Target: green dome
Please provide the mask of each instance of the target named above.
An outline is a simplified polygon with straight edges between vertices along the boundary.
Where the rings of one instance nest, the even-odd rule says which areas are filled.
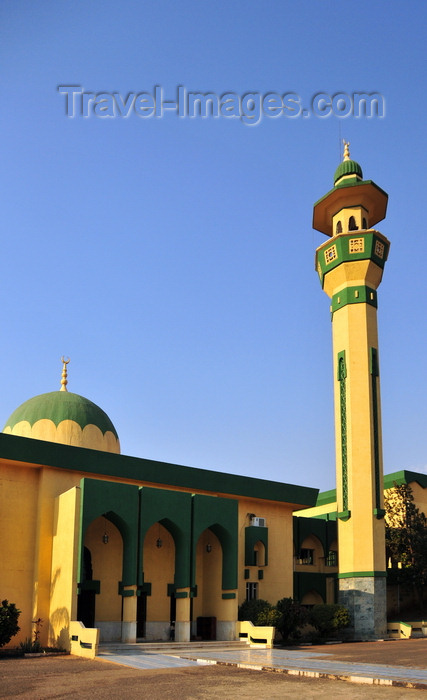
[[[361,166],[355,161],[350,159],[342,161],[337,168],[334,175],[334,185],[343,175],[356,175],[363,179],[363,174]]]
[[[27,421],[32,427],[38,420],[49,419],[57,426],[64,420],[74,420],[83,430],[87,425],[94,425],[100,429],[103,434],[110,430],[118,440],[117,433],[110,419],[102,409],[89,400],[79,395],[66,391],[55,391],[36,396],[21,404],[9,417],[3,430],[8,427],[12,429],[19,421]]]

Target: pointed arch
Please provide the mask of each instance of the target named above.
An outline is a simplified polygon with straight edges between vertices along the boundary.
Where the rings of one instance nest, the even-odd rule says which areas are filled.
[[[237,500],[201,495],[193,495],[193,552],[195,552],[198,540],[203,530],[210,529],[217,536],[222,548],[222,590],[232,590],[237,588],[237,565],[238,543],[238,504]],[[192,558],[191,586],[195,586],[195,558]]]

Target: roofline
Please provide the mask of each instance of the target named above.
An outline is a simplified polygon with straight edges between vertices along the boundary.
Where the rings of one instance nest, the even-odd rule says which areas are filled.
[[[324,195],[314,203],[313,207],[315,207],[328,197],[334,192],[339,189],[350,188],[357,187],[363,185],[371,185],[375,187],[380,193],[386,196],[388,201],[388,193],[379,186],[372,180],[356,180],[354,181],[344,181],[343,183],[336,185]]]
[[[403,470],[384,476],[384,488],[392,488],[395,481],[397,485],[408,484],[414,482],[418,483],[422,488],[427,488],[427,475],[407,470]]]
[[[401,470],[390,474],[384,475],[384,488],[387,489],[394,487],[394,481],[398,485],[407,484],[415,482],[419,484],[422,488],[427,488],[427,474],[420,473],[408,470]],[[316,507],[329,504],[336,501],[336,489],[332,489],[324,492],[319,492],[316,503]]]
[[[0,433],[0,458],[18,462],[69,470],[85,473],[136,481],[198,490],[288,503],[295,507],[301,506],[311,507],[315,505],[318,493],[318,489],[250,477],[231,474],[134,457],[44,441],[36,439]]]

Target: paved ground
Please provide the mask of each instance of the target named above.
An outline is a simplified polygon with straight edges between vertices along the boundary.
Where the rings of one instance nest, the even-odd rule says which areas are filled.
[[[69,656],[33,659],[0,660],[0,698],[23,700],[72,700],[159,700],[264,700],[295,699],[314,700],[360,700],[426,700],[426,691],[406,688],[353,684],[335,680],[291,676],[281,673],[271,673],[220,666],[205,666],[143,671],[106,662],[92,661]]]
[[[411,683],[412,673],[427,675],[427,639],[399,641],[335,645],[260,652],[256,650],[258,668],[266,661],[274,662],[271,667],[283,672],[271,672],[252,670],[247,666],[256,658],[249,652],[237,650],[208,652],[223,655],[222,663],[242,663],[244,667],[222,665],[201,665],[191,661],[162,654],[149,654],[140,651],[135,654],[127,654],[132,659],[118,658],[119,663],[97,660],[91,661],[70,656],[33,659],[0,659],[0,699],[13,698],[25,700],[49,700],[66,698],[84,700],[116,700],[123,698],[130,700],[212,700],[219,697],[223,700],[294,698],[336,700],[360,699],[387,700],[426,698],[426,690],[397,686],[372,685],[370,673],[385,670],[390,677],[396,672],[406,677],[402,684]],[[321,677],[322,672],[311,667],[320,663],[329,663],[329,670],[342,671],[340,664],[345,664],[347,670],[342,677],[348,678],[347,672],[357,670],[357,677],[365,683],[351,683]],[[123,665],[123,661],[134,664],[143,662],[156,664],[156,670],[147,670]],[[303,671],[307,676],[288,675],[285,666],[293,672]],[[174,664],[186,662],[185,668]]]
[[[176,656],[172,656],[170,649],[165,649],[165,654],[147,652],[143,645],[137,645],[132,649],[127,649],[124,654],[111,652],[106,649],[100,651],[101,659],[145,670],[164,667],[181,667],[188,664],[231,666],[237,668],[279,672],[290,675],[340,679],[355,683],[392,685],[427,690],[427,639],[413,639],[410,640],[330,645],[268,650],[246,649],[200,649],[176,651]]]

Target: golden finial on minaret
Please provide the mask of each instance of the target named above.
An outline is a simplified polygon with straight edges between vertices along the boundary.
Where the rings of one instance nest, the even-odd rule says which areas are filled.
[[[346,142],[344,138],[343,140],[344,150],[343,157],[343,161],[347,161],[350,160],[350,154],[349,150],[350,142]]]
[[[67,365],[70,361],[70,358],[66,358],[62,355],[61,360],[63,364],[61,383],[61,386],[60,391],[68,391],[66,387],[67,387],[68,382],[67,375]]]

